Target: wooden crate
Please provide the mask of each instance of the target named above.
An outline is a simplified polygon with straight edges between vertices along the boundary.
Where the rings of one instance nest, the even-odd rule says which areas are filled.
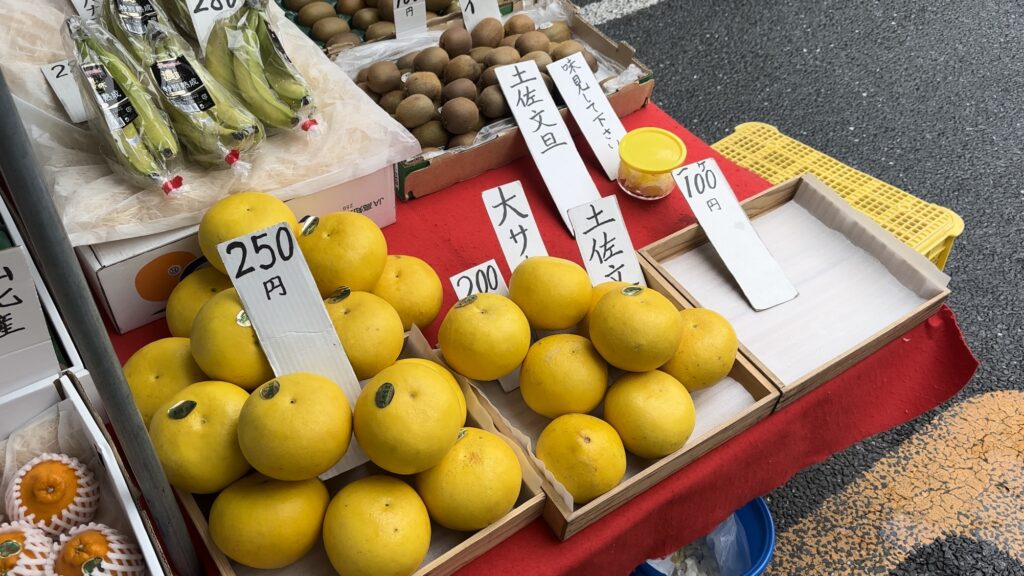
[[[519,459],[523,473],[523,483],[518,503],[509,513],[489,526],[472,534],[432,560],[425,561],[414,576],[440,576],[449,575],[492,548],[541,515],[545,497],[542,487],[542,480],[525,453],[517,444],[505,437]],[[223,554],[212,541],[207,520],[212,497],[200,497],[200,501],[191,494],[178,491],[178,495],[189,518],[194,524],[201,539],[207,547],[221,575],[234,576],[242,571]],[[471,390],[471,383],[456,374],[467,400],[467,426],[478,427],[503,436],[489,414],[480,404]],[[436,361],[440,361],[419,330],[414,327],[407,337],[406,344],[401,357],[418,357]],[[260,570],[259,574],[333,574],[334,570],[323,556],[324,563],[313,568],[307,565],[300,569],[284,568],[276,572]],[[367,472],[389,474],[368,463],[356,469],[356,476],[364,476]],[[432,522],[432,535],[442,528]],[[332,497],[341,486],[336,486],[331,491]],[[319,554],[319,545],[310,554]]]
[[[949,289],[944,287],[919,306],[831,360],[815,368],[799,379],[786,383],[778,376],[740,340],[740,354],[753,365],[781,391],[781,397],[777,408],[781,408],[839,374],[930,316],[940,307],[949,295]],[[708,239],[697,223],[653,243],[639,250],[642,264],[655,280],[652,285],[680,306],[702,306],[698,300],[681,281],[668,272],[661,263],[674,256],[694,249],[706,243]],[[809,186],[818,194],[838,196],[813,175],[808,174],[775,186],[741,203],[748,216],[754,220],[792,201],[801,186]],[[883,238],[879,240],[880,249],[901,253],[906,262],[910,262],[922,257],[883,232]],[[849,218],[856,220],[862,226],[878,226],[839,200],[841,205],[849,209]]]

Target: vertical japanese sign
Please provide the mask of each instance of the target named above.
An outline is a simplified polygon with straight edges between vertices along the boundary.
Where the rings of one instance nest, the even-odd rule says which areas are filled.
[[[458,301],[473,294],[484,293],[493,293],[504,296],[508,295],[507,285],[495,260],[492,259],[450,277],[450,281]]]
[[[683,166],[673,173],[679,188],[709,240],[754,310],[764,310],[795,298],[798,293],[760,238],[740,204],[716,161],[711,158]]]
[[[96,0],[69,0],[80,17],[84,19],[94,19],[100,15],[100,6]]]
[[[5,393],[48,377],[55,377],[60,369],[30,270],[28,252],[22,247],[15,247],[0,251],[0,365],[3,369],[0,373],[0,394]]]
[[[590,146],[610,181],[618,177],[619,162],[618,144],[626,131],[581,53],[575,53],[548,66],[547,70]]]
[[[482,20],[488,18],[494,18],[501,21],[501,12],[497,0],[459,0],[462,16],[467,30],[472,31],[475,26]]]
[[[339,340],[311,273],[289,225],[281,223],[223,243],[217,247],[233,284],[237,290],[249,321],[252,325],[276,376],[302,371],[319,374],[337,382],[353,407],[361,390],[358,380]],[[320,477],[327,479],[368,461],[353,437],[349,448],[342,460]],[[303,233],[310,233],[319,221],[315,218],[303,221]]]
[[[487,190],[482,193],[482,199],[510,270],[514,271],[523,260],[532,256],[546,256],[547,252],[524,191],[519,180]]]
[[[576,235],[577,244],[593,285],[611,281],[622,281],[646,286],[636,253],[622,217],[616,196],[612,195],[593,202],[570,209],[570,216]]]
[[[426,0],[382,0],[387,1],[394,2],[394,20],[397,39],[423,33],[427,31],[426,20]]]
[[[89,112],[85,105],[81,92],[72,72],[73,64],[69,59],[42,66],[41,69],[47,81],[62,104],[73,124],[83,122],[89,118]]]
[[[564,122],[559,113],[534,61],[527,61],[498,68],[496,73],[504,95],[534,160],[567,228],[572,231],[568,210],[576,206],[599,199],[600,195],[584,164]]]

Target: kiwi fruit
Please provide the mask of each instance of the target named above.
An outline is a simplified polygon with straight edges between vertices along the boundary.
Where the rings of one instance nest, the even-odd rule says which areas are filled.
[[[439,17],[438,13],[430,11],[426,11],[426,18],[429,22],[431,20]]]
[[[492,18],[485,18],[478,23],[471,32],[472,46],[477,47],[485,46],[490,47],[497,47],[504,36],[504,29],[502,24],[498,19]]]
[[[463,26],[452,26],[445,30],[440,39],[439,46],[447,52],[449,57],[453,58],[464,54],[468,54],[472,48],[472,36]]]
[[[466,98],[475,101],[478,94],[476,84],[471,80],[467,78],[460,78],[449,83],[444,86],[441,93],[442,101],[446,102],[455,98]]]
[[[372,25],[380,21],[378,9],[366,7],[356,12],[351,18],[350,25],[354,28],[364,30],[368,29]]]
[[[366,7],[365,3],[361,0],[338,0],[335,5],[335,9],[338,14],[342,14],[350,16],[354,15],[357,11]]]
[[[537,51],[548,51],[550,42],[546,35],[541,32],[535,31],[531,31],[521,35],[517,41],[515,46],[519,53],[523,55]]]
[[[469,55],[477,62],[483,64],[487,55],[495,48],[485,47],[477,47],[470,50]]]
[[[333,35],[326,42],[326,46],[359,46],[362,42],[361,38],[353,32],[349,31]]]
[[[548,90],[552,95],[556,93],[556,88],[551,77],[547,74],[542,72],[540,75],[546,86]]]
[[[301,11],[301,8],[316,0],[284,0],[284,7],[288,10],[295,12]]]
[[[460,97],[447,101],[441,109],[441,118],[444,128],[450,133],[454,135],[463,134],[472,130],[479,118],[479,110],[474,102],[467,98]]]
[[[551,52],[551,56],[555,62],[577,52],[582,52],[584,49],[583,45],[574,40],[568,40],[558,44]]]
[[[367,78],[367,82],[371,89],[379,94],[383,94],[401,87],[401,74],[395,63],[391,62],[377,62],[369,67]]]
[[[334,35],[350,31],[348,23],[344,20],[336,16],[325,18],[315,22],[312,27],[312,37],[317,41],[325,42]]]
[[[416,57],[419,53],[419,51],[415,51],[406,54],[400,57],[396,62],[396,64],[400,70],[414,69],[414,61]]]
[[[448,83],[460,78],[467,78],[475,82],[479,77],[481,70],[481,66],[468,55],[462,55],[454,58],[445,66],[444,71],[445,82]]]
[[[308,3],[299,10],[297,19],[298,23],[304,26],[310,27],[319,20],[330,17],[336,16],[334,9],[330,4],[324,1],[319,0]]]
[[[366,29],[365,36],[366,41],[381,39],[395,34],[395,25],[391,22],[379,21],[372,24]]]
[[[509,108],[500,87],[496,85],[485,87],[481,92],[477,102],[481,113],[488,118],[495,119],[507,116],[510,112]]]
[[[426,0],[426,10],[437,13],[445,11],[448,7],[451,1],[452,0]]]
[[[381,96],[378,105],[390,114],[395,114],[396,111],[399,104],[405,99],[406,95],[404,91],[399,89],[391,91]]]
[[[374,8],[378,8],[378,0],[364,0],[364,4],[365,3],[367,7]]]
[[[471,146],[475,141],[478,132],[476,129],[462,134],[453,136],[449,140],[447,145],[451,148],[462,146]]]
[[[408,94],[422,94],[434,101],[440,98],[442,90],[442,85],[437,75],[431,72],[413,72],[406,80],[405,86]]]
[[[384,2],[377,1],[377,8],[382,21],[394,22],[394,4],[391,0]]]
[[[437,120],[432,120],[412,130],[412,134],[420,143],[423,148],[444,148],[448,143],[448,134],[444,129],[441,122]]]
[[[523,56],[521,61],[533,60],[537,65],[538,69],[542,72],[546,72],[548,65],[552,64],[553,60],[551,56],[545,51],[533,51]]]
[[[485,125],[489,123],[489,121],[482,113],[479,117],[477,124],[473,128],[473,132],[479,132]]]
[[[379,103],[380,97],[377,93],[372,90],[366,82],[361,82],[356,85],[368,95],[375,103]]]
[[[584,49],[582,52],[583,56],[591,70],[596,73],[598,69],[598,62],[595,56],[588,50]]]
[[[517,14],[510,17],[505,23],[504,28],[504,32],[506,36],[514,35],[534,31],[536,28],[534,21],[528,16],[524,14]]]
[[[499,42],[499,47],[514,47],[518,39],[521,35],[517,34],[515,35],[507,36]]]
[[[498,66],[492,66],[487,68],[486,68],[480,77],[479,82],[481,89],[490,86],[498,84],[496,73]]]
[[[571,39],[571,30],[566,22],[558,21],[549,24],[548,26],[540,28],[540,31],[544,33],[549,39],[552,42],[563,42]]]
[[[414,64],[413,68],[417,71],[422,71],[431,72],[440,77],[444,74],[445,68],[449,64],[450,60],[447,52],[439,47],[430,47],[419,52],[414,58]]]
[[[520,58],[519,52],[514,47],[498,47],[488,54],[484,63],[487,66],[499,66],[511,64],[518,62]]]
[[[358,83],[366,83],[368,74],[369,67],[367,67],[362,69],[357,73],[355,81]]]
[[[436,108],[430,98],[421,94],[413,94],[403,99],[398,105],[395,110],[395,118],[404,126],[410,129],[415,128],[431,120],[434,116],[436,112]]]

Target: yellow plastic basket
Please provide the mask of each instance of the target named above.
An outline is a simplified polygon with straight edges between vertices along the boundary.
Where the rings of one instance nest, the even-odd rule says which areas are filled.
[[[713,144],[713,148],[734,162],[754,172],[775,185],[810,171],[831,187],[853,206],[871,218],[906,244],[926,256],[941,269],[945,266],[955,240],[964,230],[963,220],[951,210],[925,201],[869,175],[854,169],[782,133],[776,127],[763,123],[751,122],[738,125],[732,134]]]

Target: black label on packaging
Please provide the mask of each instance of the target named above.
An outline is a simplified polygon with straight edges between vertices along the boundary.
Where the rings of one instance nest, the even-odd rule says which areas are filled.
[[[90,83],[94,93],[103,107],[108,124],[113,129],[120,129],[133,122],[139,114],[123,89],[110,75],[105,67],[98,63],[88,63],[81,65],[81,70]]]
[[[189,113],[204,111],[212,108],[215,104],[207,89],[193,67],[183,55],[176,58],[156,62],[151,67],[153,75],[160,90],[175,107],[182,112]]]
[[[290,58],[285,51],[276,32],[270,27],[269,23],[266,23],[267,32],[274,49],[281,55],[284,60],[290,63],[292,62]]]
[[[148,22],[156,18],[157,14],[154,5],[148,0],[114,0],[117,13],[126,30],[130,33],[136,35],[141,35],[145,33]]]

